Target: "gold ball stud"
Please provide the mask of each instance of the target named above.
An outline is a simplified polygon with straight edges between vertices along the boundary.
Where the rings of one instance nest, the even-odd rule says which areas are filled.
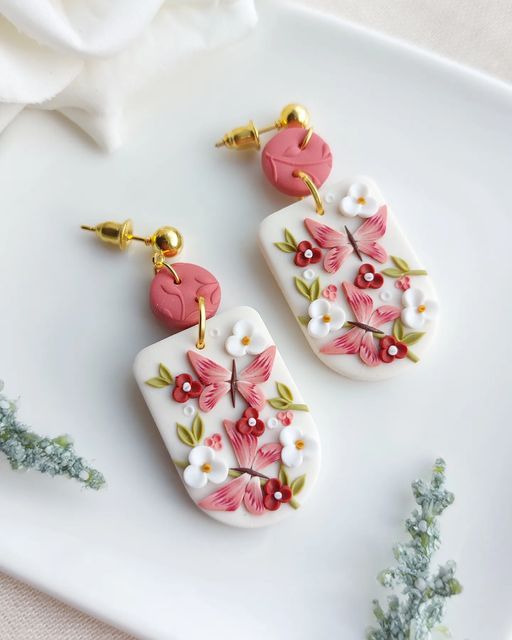
[[[165,257],[173,257],[177,255],[181,252],[184,243],[182,234],[175,228],[170,226],[165,226],[157,229],[150,239],[151,245]]]
[[[279,128],[291,126],[299,126],[303,128],[308,128],[310,121],[310,115],[308,111],[303,105],[292,103],[285,106],[282,110],[279,118],[276,124],[277,124]]]

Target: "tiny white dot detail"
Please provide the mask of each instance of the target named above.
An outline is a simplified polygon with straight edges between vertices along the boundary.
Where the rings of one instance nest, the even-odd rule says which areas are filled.
[[[372,282],[374,279],[374,274],[372,273],[365,273],[363,277],[364,277],[364,280],[368,282]]]
[[[391,298],[391,294],[389,291],[385,290],[379,294],[380,299],[383,301],[389,301]]]
[[[315,272],[311,269],[308,269],[303,272],[303,275],[306,280],[313,280],[315,276]]]
[[[254,427],[256,424],[256,419],[254,418],[250,418],[248,421],[248,425],[252,427]]]
[[[190,405],[186,405],[183,409],[183,411],[184,415],[189,416],[189,417],[193,415],[194,415],[195,411],[194,407]]]
[[[392,356],[396,356],[398,352],[398,348],[394,345],[391,345],[388,349],[388,354]]]
[[[187,393],[191,391],[191,384],[189,382],[185,382],[182,387],[183,391]]]
[[[280,491],[276,491],[273,495],[273,497],[277,500],[281,500],[283,496],[281,492]]]

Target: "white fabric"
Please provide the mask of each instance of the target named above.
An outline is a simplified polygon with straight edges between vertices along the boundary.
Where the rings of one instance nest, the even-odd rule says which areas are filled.
[[[85,130],[100,145],[109,150],[116,149],[123,141],[123,112],[131,97],[159,75],[167,72],[186,57],[194,53],[211,49],[243,36],[256,24],[257,18],[253,0],[76,0],[72,3],[50,0],[0,0],[0,132],[4,129],[25,106],[37,106],[44,109],[57,109]]]

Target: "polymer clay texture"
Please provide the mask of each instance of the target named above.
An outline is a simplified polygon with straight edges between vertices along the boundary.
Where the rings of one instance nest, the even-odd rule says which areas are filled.
[[[199,310],[198,299],[201,295],[205,300],[206,317],[209,318],[216,314],[221,298],[221,289],[218,280],[208,271],[199,265],[188,263],[173,263],[172,266],[181,279],[181,283],[176,283],[170,271],[164,267],[155,274],[150,287],[150,306],[155,316],[173,331],[182,330],[197,324],[199,320]]]
[[[376,185],[368,177],[357,177],[322,188],[325,211],[323,216],[316,214],[312,198],[307,198],[269,216],[262,223],[260,229],[260,245],[265,258],[306,338],[315,354],[329,367],[338,373],[358,380],[381,380],[414,370],[423,358],[433,338],[438,320],[438,305],[433,283],[406,238]]]
[[[134,364],[135,378],[186,489],[196,505],[210,516],[227,524],[243,527],[257,527],[271,524],[296,512],[308,498],[316,479],[320,463],[320,446],[317,430],[304,400],[260,316],[251,307],[239,307],[220,314],[207,322],[205,349],[196,349],[197,327],[193,327],[146,348],[138,354]]]
[[[308,188],[300,178],[293,174],[297,171],[302,171],[307,174],[318,188],[323,184],[329,175],[332,167],[332,155],[328,144],[314,132],[304,149],[300,147],[307,133],[305,129],[298,127],[288,127],[273,136],[263,149],[261,159],[263,171],[269,181],[279,190],[285,194],[298,197],[307,196],[310,192]]]

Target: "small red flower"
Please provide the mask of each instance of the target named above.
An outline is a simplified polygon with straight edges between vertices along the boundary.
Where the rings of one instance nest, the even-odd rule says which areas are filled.
[[[408,354],[408,347],[404,343],[397,341],[393,336],[386,336],[380,340],[380,345],[379,358],[385,363],[390,363],[397,359],[402,359]]]
[[[298,244],[296,254],[294,260],[296,265],[302,267],[312,264],[318,263],[321,260],[322,254],[321,250],[317,248],[314,248],[312,244],[308,241],[303,241]]]
[[[200,382],[193,380],[189,374],[184,373],[177,376],[175,380],[175,386],[172,393],[172,396],[174,400],[180,403],[185,403],[191,398],[195,398],[199,396],[203,388]]]
[[[286,412],[280,411],[282,412],[278,412],[276,416],[279,421],[284,425],[282,426],[288,426],[292,423],[294,416],[293,412],[291,411],[284,411]]]
[[[375,272],[375,268],[369,263],[364,263],[360,268],[354,282],[355,286],[361,289],[365,289],[369,288],[376,289],[380,288],[383,284],[384,280],[382,274]]]
[[[403,291],[405,291],[409,289],[411,285],[410,282],[410,277],[406,275],[405,275],[398,278],[395,283],[395,287]]]
[[[257,437],[261,436],[265,430],[265,423],[259,418],[259,414],[257,410],[251,407],[245,410],[242,418],[237,421],[236,425],[237,431],[243,435],[253,435]]]
[[[264,496],[263,499],[264,505],[267,510],[273,511],[278,510],[282,503],[286,503],[290,501],[292,497],[292,491],[287,485],[283,485],[278,478],[272,478],[267,481],[263,489]]]
[[[222,449],[222,438],[221,434],[217,433],[213,433],[211,436],[204,439],[204,445],[211,448],[216,451]]]

